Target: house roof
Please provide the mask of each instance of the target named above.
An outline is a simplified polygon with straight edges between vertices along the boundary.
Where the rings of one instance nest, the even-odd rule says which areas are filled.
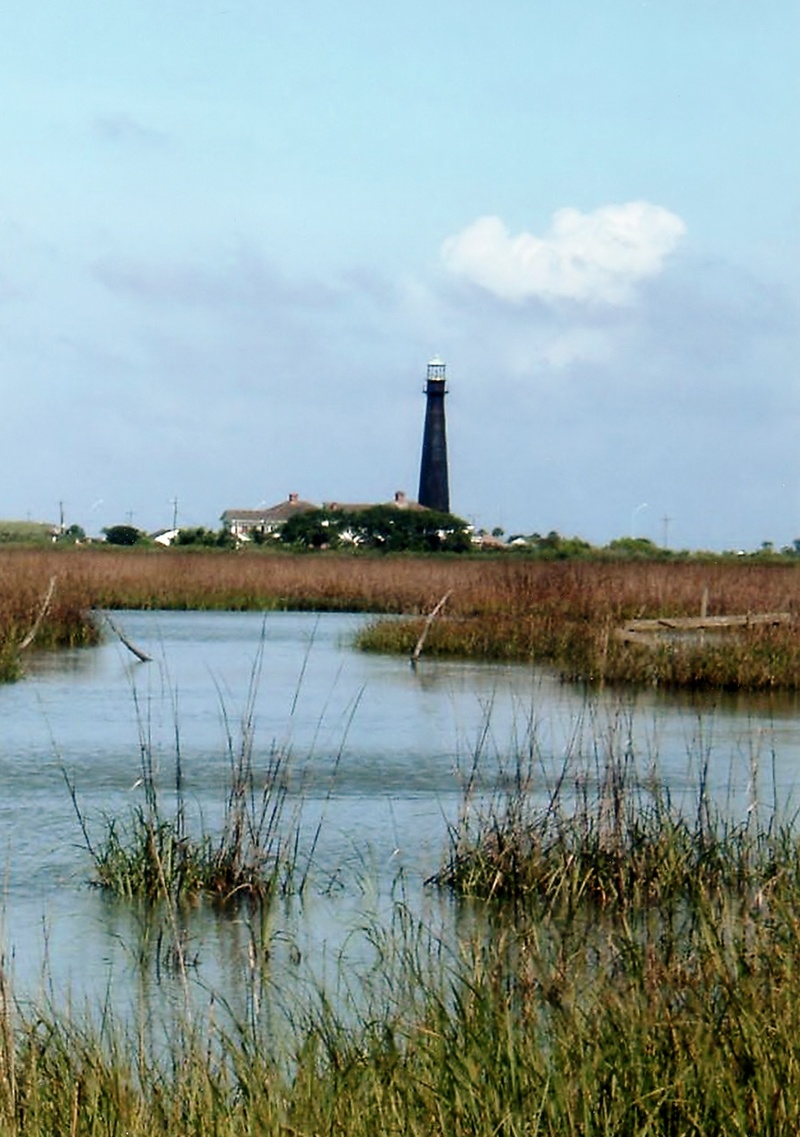
[[[426,507],[415,501],[408,500],[404,496],[400,499],[396,498],[391,501],[379,503],[373,502],[364,503],[326,502],[323,507],[331,511],[357,513],[376,508],[392,508],[400,510],[427,511]]]
[[[292,493],[288,498],[273,506],[260,509],[226,509],[222,515],[222,522],[228,524],[241,523],[252,526],[279,524],[300,513],[308,512],[320,508],[314,503],[300,499]],[[393,501],[381,503],[369,502],[347,502],[331,501],[324,503],[323,508],[331,511],[357,513],[381,506],[402,510],[425,511],[426,507],[413,500],[408,499],[404,493],[398,491]]]
[[[323,508],[329,511],[336,512],[351,512],[355,513],[365,511],[373,507],[374,503],[356,503],[333,501],[323,503]]]
[[[222,520],[229,523],[237,521],[253,524],[261,524],[282,522],[297,514],[317,509],[317,505],[311,502],[295,498],[293,496],[273,506],[261,509],[226,509],[222,515]]]

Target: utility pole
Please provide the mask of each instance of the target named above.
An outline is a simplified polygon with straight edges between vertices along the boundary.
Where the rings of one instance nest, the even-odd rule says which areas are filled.
[[[177,529],[178,505],[178,500],[177,495],[171,501],[173,508],[172,528],[173,530]]]
[[[662,546],[664,549],[668,548],[668,530],[669,524],[672,518],[666,515],[662,518],[663,532],[663,537]]]

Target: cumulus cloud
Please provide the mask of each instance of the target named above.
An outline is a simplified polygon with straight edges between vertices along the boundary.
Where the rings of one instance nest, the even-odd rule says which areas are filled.
[[[563,300],[594,304],[626,305],[633,301],[637,284],[660,273],[667,257],[673,252],[686,230],[682,220],[667,209],[641,200],[618,205],[607,205],[585,214],[571,207],[556,211],[549,230],[541,237],[526,231],[512,236],[499,216],[485,216],[443,242],[442,258],[446,268],[456,276],[482,288],[502,300],[520,303],[534,299],[547,302]]]

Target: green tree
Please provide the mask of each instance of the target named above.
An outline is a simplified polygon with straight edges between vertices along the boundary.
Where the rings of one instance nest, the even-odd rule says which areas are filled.
[[[57,543],[72,544],[79,543],[85,540],[86,536],[85,532],[81,526],[76,524],[72,524],[58,535],[56,539]]]
[[[225,547],[232,547],[235,543],[234,539],[228,530],[224,529],[217,531],[202,527],[180,529],[174,543],[180,546]]]
[[[351,542],[363,548],[377,549],[386,552],[398,552],[467,551],[472,547],[467,523],[453,514],[429,510],[399,509],[390,505],[377,505],[358,511],[336,510],[314,510],[289,518],[281,532],[281,539],[285,542],[310,548],[335,547],[342,543],[345,533]]]
[[[286,543],[311,548],[335,547],[339,542],[339,535],[343,528],[346,513],[321,509],[316,509],[293,515],[286,521],[280,532],[280,539]]]
[[[145,536],[141,531],[130,525],[115,525],[104,529],[102,531],[108,544],[123,546],[133,546],[142,540]]]
[[[635,559],[650,559],[664,557],[664,551],[657,546],[648,538],[627,536],[612,540],[607,547],[608,551],[616,557]]]

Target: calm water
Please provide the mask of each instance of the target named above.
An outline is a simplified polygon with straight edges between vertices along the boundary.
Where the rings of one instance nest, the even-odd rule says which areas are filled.
[[[306,838],[323,821],[309,894],[304,905],[275,911],[269,930],[276,967],[299,951],[319,976],[346,952],[358,953],[353,928],[385,916],[399,890],[428,921],[448,922],[447,905],[423,890],[420,882],[440,864],[476,754],[480,786],[486,794],[504,783],[518,754],[532,755],[543,793],[569,753],[575,764],[632,743],[642,770],[655,761],[676,796],[691,801],[701,766],[707,765],[713,793],[738,817],[749,807],[792,809],[800,780],[800,723],[796,701],[672,698],[655,693],[586,693],[530,668],[423,661],[414,671],[404,659],[360,654],[349,645],[363,617],[340,615],[221,613],[120,613],[117,620],[127,637],[154,657],[140,664],[115,638],[96,649],[33,658],[25,682],[0,688],[3,728],[0,740],[0,818],[4,871],[2,939],[17,991],[54,997],[129,998],[142,977],[136,963],[145,931],[143,916],[129,906],[109,902],[86,885],[91,868],[63,777],[66,770],[95,833],[104,815],[123,816],[142,799],[139,783],[141,746],[154,755],[167,803],[179,745],[191,814],[211,830],[219,816],[229,770],[228,743],[239,741],[252,687],[257,767],[276,745],[290,754],[291,799]],[[246,923],[196,914],[186,928],[199,962],[192,976],[203,990],[234,982],[248,944]]]

